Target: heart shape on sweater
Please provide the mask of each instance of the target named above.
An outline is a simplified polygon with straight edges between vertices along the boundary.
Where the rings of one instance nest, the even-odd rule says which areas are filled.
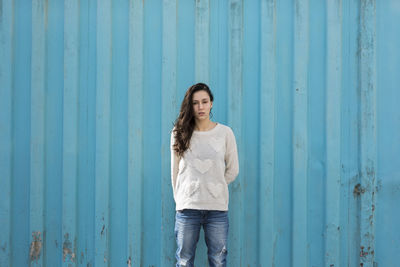
[[[212,160],[208,159],[204,160],[196,159],[193,160],[194,166],[199,172],[203,174],[207,172],[210,169],[213,164]]]
[[[220,183],[218,184],[213,183],[209,182],[208,184],[207,182],[207,189],[211,195],[215,198],[219,198],[222,194],[224,190],[224,185]]]
[[[224,144],[223,139],[212,137],[209,140],[209,145],[217,152],[221,151],[222,147],[223,149]]]
[[[185,187],[184,192],[184,193],[187,197],[191,197],[195,192],[197,192],[200,186],[200,185],[199,181],[190,181],[192,182],[188,182]]]

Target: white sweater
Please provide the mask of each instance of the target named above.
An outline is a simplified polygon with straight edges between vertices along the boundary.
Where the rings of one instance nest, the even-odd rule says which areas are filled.
[[[176,210],[189,209],[214,210],[219,210],[224,211],[228,210],[229,195],[228,186],[237,176],[239,172],[238,154],[235,137],[230,127],[218,123],[214,128],[208,131],[194,131],[191,139],[189,148],[185,152],[183,157],[178,157],[177,153],[173,150],[173,145],[175,141],[173,131],[171,134],[171,175],[172,185],[176,206]]]

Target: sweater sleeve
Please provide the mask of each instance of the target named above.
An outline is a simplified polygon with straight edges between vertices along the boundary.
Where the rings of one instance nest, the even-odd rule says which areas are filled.
[[[233,131],[229,128],[226,139],[226,144],[225,165],[225,180],[228,184],[234,181],[236,178],[239,172],[239,165],[237,147],[235,137]]]
[[[174,151],[173,146],[175,142],[174,133],[172,130],[170,143],[171,159],[171,183],[173,191],[174,196],[175,198],[175,194],[176,182],[179,170],[179,163],[180,159],[176,152]]]

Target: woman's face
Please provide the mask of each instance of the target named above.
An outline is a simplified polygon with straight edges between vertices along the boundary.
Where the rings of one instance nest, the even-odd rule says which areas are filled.
[[[210,101],[210,97],[208,93],[203,90],[201,90],[194,93],[192,98],[192,102],[194,115],[196,120],[202,120],[209,119],[209,115],[212,107],[212,102]]]

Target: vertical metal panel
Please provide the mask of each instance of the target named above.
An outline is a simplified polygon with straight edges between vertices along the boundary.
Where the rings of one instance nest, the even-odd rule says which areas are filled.
[[[197,81],[202,81],[208,84],[209,82],[209,49],[210,45],[209,41],[210,33],[210,18],[209,1],[199,1],[197,0],[195,8],[195,52],[195,77]]]
[[[138,0],[130,2],[129,11],[129,78],[128,101],[128,189],[128,232],[128,266],[140,266],[142,263],[142,244],[143,236],[141,215],[143,210],[143,152],[143,122],[144,118],[143,109],[143,51],[144,47],[143,38],[143,25],[144,21],[143,6],[143,1]]]
[[[161,140],[161,167],[162,171],[161,190],[161,243],[161,259],[160,266],[168,267],[174,264],[175,247],[171,245],[175,242],[174,224],[175,214],[174,203],[170,201],[173,197],[171,189],[171,182],[170,159],[170,134],[173,120],[176,115],[176,108],[179,102],[177,91],[177,31],[177,2],[172,0],[163,2],[163,37],[162,64],[161,97],[161,131],[162,135]]]
[[[31,151],[30,174],[30,228],[29,232],[31,233],[30,242],[29,259],[33,262],[33,266],[43,266],[43,257],[40,256],[42,252],[44,236],[44,224],[45,184],[45,114],[46,110],[45,103],[46,66],[45,61],[45,41],[46,43],[45,25],[47,22],[47,7],[44,1],[32,2],[32,31],[36,33],[32,38],[31,92]]]
[[[243,59],[242,80],[242,104],[241,125],[242,129],[254,129],[251,131],[244,130],[242,135],[241,152],[244,157],[259,154],[259,145],[255,142],[246,142],[246,140],[259,140],[259,101],[257,101],[260,93],[260,73],[259,69],[260,63],[259,53],[260,49],[260,26],[259,22],[260,18],[260,14],[259,10],[260,6],[258,2],[243,1],[243,28],[242,53]],[[258,217],[259,204],[243,205],[240,210],[242,235],[242,252],[241,259],[242,265],[257,265],[259,251],[252,248],[258,247],[258,241],[259,221],[251,218]],[[243,203],[257,203],[259,198],[258,192],[259,176],[259,161],[257,157],[255,160],[245,161],[241,170],[247,170],[242,182],[241,187],[243,199]],[[255,88],[252,90],[243,90],[243,88]],[[249,106],[248,103],[254,103]]]
[[[73,243],[73,240],[66,240],[62,235],[62,216],[63,212],[62,208],[63,198],[63,135],[64,77],[64,9],[62,4],[56,1],[47,1],[45,5],[47,9],[46,32],[46,53],[45,57],[46,71],[46,86],[45,105],[46,109],[45,116],[45,138],[46,142],[45,147],[45,201],[44,205],[45,237],[43,241],[43,247],[47,249],[43,253],[43,260],[45,265],[60,265],[63,258],[64,244]]]
[[[400,174],[399,170],[400,162],[400,140],[399,136],[400,128],[400,110],[398,105],[400,97],[400,90],[397,88],[400,81],[399,71],[400,65],[400,53],[397,51],[400,44],[400,37],[397,33],[399,28],[395,26],[399,21],[400,15],[400,2],[393,0],[389,1],[376,2],[376,59],[377,63],[376,74],[376,107],[377,161],[375,207],[375,261],[380,266],[394,266],[398,264],[397,256],[400,250],[400,231],[398,231],[398,226],[400,222],[400,217],[398,212],[400,200]]]
[[[13,147],[12,141],[13,139],[13,118],[12,114],[13,98],[13,80],[12,76],[14,63],[13,52],[14,43],[13,42],[13,33],[14,29],[13,16],[14,12],[13,5],[13,1],[0,1],[1,8],[0,17],[0,105],[0,192],[0,222],[2,226],[2,231],[0,231],[0,261],[0,266],[9,266],[12,258],[11,249],[12,198],[12,180],[13,174],[12,167],[13,153],[12,155]]]
[[[238,151],[242,151],[242,133],[241,129],[242,123],[242,98],[243,94],[242,85],[242,41],[243,37],[242,28],[242,12],[243,6],[241,0],[230,0],[228,6],[229,11],[228,24],[228,63],[228,71],[227,75],[228,85],[226,100],[228,108],[227,111],[227,121],[235,133]],[[235,184],[230,189],[230,205],[235,207],[235,212],[230,212],[229,221],[234,221],[237,223],[230,223],[230,231],[229,235],[230,245],[230,259],[238,265],[242,265],[243,256],[242,252],[244,243],[243,238],[243,218],[242,214],[243,206],[243,176],[239,176]],[[239,169],[243,171],[244,161],[239,161]],[[238,233],[235,235],[232,233]]]
[[[95,1],[79,1],[79,12],[73,15],[79,18],[79,102],[79,112],[78,133],[78,166],[77,193],[77,234],[78,238],[74,240],[70,240],[76,254],[75,261],[83,265],[93,266],[95,259],[95,233],[99,233],[95,227],[95,160],[96,134],[95,130],[96,120],[96,55],[97,51],[96,46],[96,5]]]
[[[12,81],[12,109],[9,111],[12,119],[10,126],[12,134],[11,142],[12,146],[11,159],[11,191],[9,196],[11,201],[11,224],[10,231],[11,235],[10,240],[10,265],[21,266],[25,265],[28,259],[30,246],[29,244],[31,233],[29,233],[29,202],[30,152],[30,118],[31,94],[30,90],[31,70],[31,50],[32,42],[31,33],[32,7],[31,3],[22,1],[14,1],[14,11],[12,18],[13,29],[12,40],[13,46],[11,51],[11,55],[13,62],[11,63],[12,69],[11,77]]]
[[[111,75],[112,51],[112,2],[108,0],[106,1],[98,1],[97,4],[96,22],[97,20],[96,37],[96,96],[95,100],[96,112],[95,160],[95,235],[95,255],[94,266],[109,265],[110,259],[110,196],[110,181],[111,169],[110,165],[111,149],[111,126],[111,85],[112,79]]]
[[[304,266],[309,266],[308,251],[308,247],[303,244],[308,243],[307,232],[307,224],[308,218],[307,214],[308,164],[308,117],[308,67],[309,57],[308,53],[309,35],[309,1],[295,1],[294,28],[294,34],[293,83],[294,88],[293,95],[293,138],[292,142],[293,150],[293,167],[292,171],[293,195],[293,204],[292,226],[293,230],[292,243],[292,262]]]
[[[327,26],[326,55],[327,59],[326,64],[326,155],[326,215],[325,262],[325,266],[340,266],[340,243],[341,234],[339,217],[340,219],[341,183],[341,156],[340,138],[341,126],[341,93],[342,89],[341,84],[342,63],[341,41],[342,31],[341,33],[342,23],[342,1],[327,1],[326,9],[327,17]]]
[[[374,1],[361,2],[360,11],[360,23],[359,52],[360,60],[359,64],[360,72],[360,153],[359,157],[360,163],[360,181],[361,201],[360,232],[361,236],[360,249],[360,261],[363,266],[374,267],[375,251],[375,203],[377,154],[376,145],[376,62],[375,58],[376,54],[376,7]]]
[[[359,203],[360,195],[353,192],[359,183],[358,159],[359,143],[359,85],[358,52],[359,16],[359,1],[350,1],[343,5],[343,28],[347,30],[343,32],[342,50],[343,86],[347,90],[342,90],[343,98],[342,96],[343,106],[342,116],[343,125],[341,133],[341,147],[342,151],[341,158],[343,183],[342,192],[344,198],[341,215],[341,226],[343,237],[348,237],[341,240],[341,255],[343,255],[342,265],[356,266],[360,265],[359,258],[360,230],[359,225],[360,212]]]
[[[127,178],[127,165],[128,151],[126,143],[128,130],[127,124],[128,120],[128,103],[127,99],[128,93],[128,70],[129,62],[127,57],[129,44],[127,36],[129,29],[129,13],[127,12],[129,5],[129,1],[112,1],[111,12],[112,19],[111,26],[112,37],[111,44],[112,48],[111,53],[112,57],[111,66],[111,120],[110,125],[111,129],[111,133],[110,184],[110,201],[111,205],[110,212],[110,227],[109,231],[110,237],[110,263],[119,266],[125,265],[128,259],[127,254],[127,250],[121,248],[127,247],[127,199],[128,190],[126,190]],[[119,179],[111,179],[114,177],[119,177]],[[114,206],[119,208],[112,208]]]
[[[325,181],[326,147],[326,127],[325,123],[326,119],[326,90],[322,90],[326,85],[326,61],[325,54],[327,42],[325,40],[327,24],[326,19],[326,2],[320,1],[310,1],[309,6],[311,9],[309,12],[309,42],[308,85],[308,127],[308,131],[307,135],[308,141],[308,175],[307,179],[308,183],[307,194],[308,215],[307,230],[307,235],[309,247],[309,266],[325,266],[325,242],[326,238],[323,234],[325,230],[325,216],[320,216],[326,212],[325,205],[326,194],[325,191],[326,185]],[[312,233],[321,233],[317,235]],[[313,11],[318,9],[318,12]]]
[[[160,197],[153,196],[161,196],[161,159],[160,155],[161,147],[161,96],[162,46],[162,6],[160,2],[152,0],[144,2],[144,48],[143,59],[144,71],[143,75],[144,79],[143,96],[143,155],[143,195],[142,230],[143,234],[142,245],[142,266],[159,266],[162,259],[161,254],[160,246],[152,250],[147,249],[161,243],[161,221],[160,217],[161,207]]]
[[[274,127],[275,134],[275,158],[274,195],[273,201],[276,208],[274,210],[274,217],[277,227],[275,231],[277,235],[274,257],[276,266],[290,266],[293,264],[292,259],[292,206],[293,202],[292,197],[294,188],[292,186],[292,168],[293,160],[292,156],[293,126],[293,84],[293,34],[294,21],[293,16],[295,12],[292,1],[277,1],[277,33],[276,37],[277,47],[276,53],[277,67],[277,92],[275,100],[276,106],[276,123]]]
[[[260,146],[259,150],[260,156],[259,205],[259,239],[258,244],[260,252],[258,258],[258,262],[268,266],[275,266],[275,257],[277,234],[275,231],[276,227],[274,219],[274,199],[275,151],[275,142],[276,106],[275,102],[276,96],[276,67],[277,63],[276,58],[276,1],[267,1],[265,0],[261,2],[261,23],[260,28],[261,35],[260,56],[260,71],[261,75],[260,84],[260,137]]]
[[[64,84],[63,107],[63,145],[62,188],[62,226],[63,248],[63,266],[68,266],[77,260],[76,244],[73,242],[78,238],[77,231],[77,195],[78,155],[78,127],[78,111],[79,67],[79,17],[75,15],[78,14],[78,1],[68,1],[64,3]]]
[[[398,105],[399,40],[395,25],[399,25],[400,7],[395,0],[375,1],[260,0],[130,1],[6,1],[0,0],[0,219],[0,266],[173,266],[175,261],[174,208],[170,178],[169,136],[187,86],[201,81],[209,84],[214,93],[213,120],[230,125],[236,134],[240,160],[240,175],[230,187],[230,225],[228,266],[395,266],[399,252],[398,215],[395,211],[399,200],[400,116]],[[196,266],[207,266],[207,249],[202,234],[196,255]]]

